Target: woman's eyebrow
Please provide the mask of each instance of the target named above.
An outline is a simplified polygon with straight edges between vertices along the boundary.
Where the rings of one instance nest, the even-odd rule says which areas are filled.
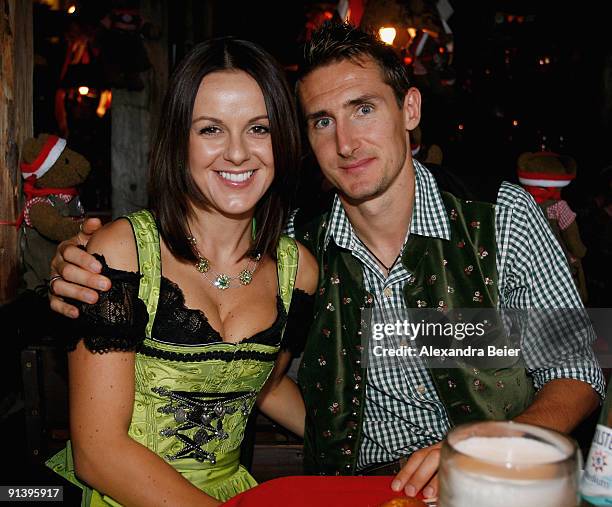
[[[200,116],[196,118],[195,117],[192,121],[192,124],[197,122],[200,121],[205,120],[210,121],[214,123],[223,123],[223,121],[217,118],[206,116]]]
[[[203,115],[205,116],[200,116],[192,120],[192,124],[196,123],[203,120],[210,121],[214,123],[219,123],[223,124],[224,122],[220,119],[213,117],[207,116]],[[262,120],[268,120],[268,115],[266,114],[262,114],[264,115],[259,115],[250,119],[249,119],[247,123],[250,123]]]

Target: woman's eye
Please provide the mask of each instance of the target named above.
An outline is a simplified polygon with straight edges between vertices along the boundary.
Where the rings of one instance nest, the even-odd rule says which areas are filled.
[[[329,118],[320,118],[314,122],[314,128],[317,129],[323,129],[329,127],[331,124],[331,119]]]
[[[270,132],[270,131],[269,127],[262,125],[255,125],[250,128],[251,132],[257,135],[264,135]]]
[[[221,132],[220,128],[216,126],[208,126],[201,129],[200,129],[199,133],[205,135],[213,135],[217,134]]]

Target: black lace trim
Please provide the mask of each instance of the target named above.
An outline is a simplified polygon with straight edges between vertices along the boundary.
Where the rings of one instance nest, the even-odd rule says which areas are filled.
[[[76,301],[71,301],[79,310],[79,318],[70,322],[67,332],[68,338],[67,348],[73,351],[80,339],[84,339],[85,346],[92,352],[103,353],[113,351],[137,351],[145,338],[145,330],[148,319],[148,315],[145,304],[138,297],[138,292],[141,275],[137,273],[117,270],[108,267],[102,255],[93,254],[102,264],[101,274],[112,279],[112,286],[110,290],[105,292],[99,292],[99,298],[97,303],[91,305]]]
[[[224,342],[220,333],[212,327],[204,313],[200,310],[186,307],[183,291],[177,284],[162,275],[160,286],[160,296],[155,320],[152,331],[152,336],[160,341],[178,344],[194,345],[220,343]],[[279,345],[281,332],[287,320],[287,316],[281,298],[277,295],[277,318],[270,328],[261,331],[245,339],[240,342],[254,342],[262,344],[275,346]]]
[[[101,273],[112,280],[112,288],[106,292],[99,292],[99,301],[93,305],[72,301],[80,310],[80,318],[71,322],[71,327],[68,331],[68,348],[73,351],[80,339],[84,339],[85,346],[93,352],[128,351],[141,351],[148,319],[145,303],[138,298],[139,284],[142,276],[138,273],[113,269],[108,266],[103,255],[93,254],[102,265]],[[177,284],[161,276],[160,294],[156,316],[152,331],[153,338],[162,342],[180,345],[202,345],[223,343],[222,337],[210,324],[202,310],[186,308],[183,292]],[[240,341],[280,347],[285,350],[289,350],[296,356],[301,353],[312,317],[313,297],[295,288],[288,317],[281,298],[277,296],[277,317],[274,323],[268,328]],[[287,327],[281,344],[281,332],[287,324]]]
[[[161,350],[144,344],[139,350],[139,353],[155,358],[183,362],[200,362],[208,360],[221,360],[226,362],[230,362],[236,360],[256,360],[266,362],[273,362],[276,358],[277,352],[264,352],[249,350],[223,351],[215,351],[191,353]]]

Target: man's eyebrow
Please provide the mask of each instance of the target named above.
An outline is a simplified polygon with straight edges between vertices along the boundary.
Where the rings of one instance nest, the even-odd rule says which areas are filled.
[[[348,100],[342,104],[342,108],[348,108],[365,103],[378,101],[381,98],[377,95],[373,94],[365,94],[360,96],[353,99]],[[320,118],[330,116],[330,113],[326,110],[321,110],[305,115],[306,121]]]
[[[308,121],[325,117],[331,115],[325,110],[321,110],[305,115],[306,120]]]
[[[379,100],[380,96],[373,94],[365,94],[353,99],[351,99],[345,102],[343,105],[344,108],[348,107],[352,107],[358,105],[369,102],[373,102]]]

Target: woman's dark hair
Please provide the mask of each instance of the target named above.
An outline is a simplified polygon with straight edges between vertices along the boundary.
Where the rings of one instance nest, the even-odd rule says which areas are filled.
[[[348,23],[343,23],[336,21],[327,21],[317,30],[313,34],[311,39],[304,47],[304,56],[300,71],[300,81],[317,68],[344,60],[348,60],[358,64],[365,57],[370,57],[376,62],[380,69],[384,82],[392,87],[398,104],[402,107],[406,93],[410,87],[409,75],[405,67],[392,47],[386,44],[373,34],[359,29]]]
[[[196,261],[196,256],[187,238],[190,234],[187,220],[193,212],[193,207],[206,208],[209,203],[192,178],[188,165],[189,138],[195,99],[202,79],[214,71],[235,70],[244,71],[256,81],[262,90],[269,120],[274,162],[274,179],[269,189],[257,204],[255,212],[256,232],[250,254],[259,253],[275,256],[279,238],[287,219],[300,157],[300,139],[293,95],[282,69],[268,53],[252,42],[226,37],[206,41],[195,46],[187,55],[173,73],[164,102],[151,159],[149,181],[149,203],[158,218],[160,233],[172,254],[178,258],[188,261]]]

